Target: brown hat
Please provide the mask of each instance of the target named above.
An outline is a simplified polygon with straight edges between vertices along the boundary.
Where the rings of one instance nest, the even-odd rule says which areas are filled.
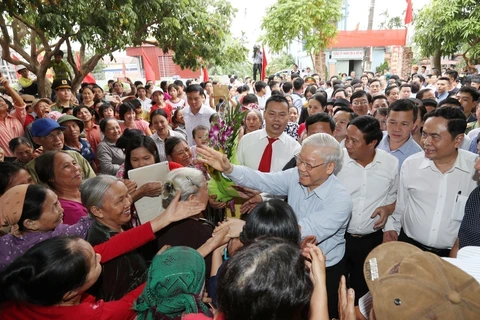
[[[52,88],[53,90],[64,89],[64,88],[69,89],[71,89],[71,81],[67,79],[56,79],[53,81]]]
[[[377,319],[446,319],[480,319],[480,285],[474,278],[452,264],[431,253],[425,252],[407,243],[401,242],[389,242],[376,247],[367,257],[364,264],[364,276],[373,298],[373,308]]]
[[[46,98],[39,98],[41,99],[37,99],[33,100],[32,104],[32,108],[36,108],[34,107],[40,102],[44,102],[48,104],[49,105],[53,104],[52,103],[52,101],[50,99]]]

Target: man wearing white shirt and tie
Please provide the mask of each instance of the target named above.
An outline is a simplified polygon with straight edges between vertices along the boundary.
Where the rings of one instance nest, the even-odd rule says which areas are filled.
[[[448,256],[450,251],[456,240],[461,222],[463,218],[466,201],[469,195],[477,185],[477,178],[474,165],[478,155],[459,149],[462,143],[466,126],[466,117],[460,109],[452,107],[442,107],[427,113],[422,135],[424,143],[424,151],[411,156],[404,161],[401,169],[396,207],[391,219],[387,223],[384,235],[384,241],[404,241],[440,256]]]
[[[249,133],[242,137],[239,143],[237,151],[237,159],[239,164],[263,172],[276,172],[281,171],[286,164],[293,158],[293,156],[300,152],[301,146],[297,141],[284,132],[286,126],[288,122],[288,102],[285,97],[274,95],[266,101],[264,114],[265,124],[265,128]],[[246,202],[249,207],[247,211],[250,211],[255,206],[263,200],[261,196],[257,195]]]
[[[394,210],[398,185],[398,159],[377,147],[383,136],[378,120],[370,116],[361,116],[352,120],[347,127],[347,135],[345,139],[346,152],[344,152],[342,169],[337,173],[337,177],[350,194],[353,202],[352,215],[345,235],[346,243],[346,266],[350,281],[349,285],[355,290],[356,304],[358,299],[369,291],[363,275],[363,268],[364,262],[370,251],[382,243],[383,239],[382,229]]]

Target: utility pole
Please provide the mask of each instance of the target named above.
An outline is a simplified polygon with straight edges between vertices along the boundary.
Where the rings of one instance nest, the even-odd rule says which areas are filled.
[[[374,71],[371,70],[372,64],[371,65],[372,56],[371,58],[372,48],[370,47],[365,47],[364,50],[365,54],[364,55],[364,59],[363,63],[364,71]],[[367,30],[371,30],[373,29],[373,25],[375,6],[375,0],[371,0],[370,4],[368,21],[368,25]]]

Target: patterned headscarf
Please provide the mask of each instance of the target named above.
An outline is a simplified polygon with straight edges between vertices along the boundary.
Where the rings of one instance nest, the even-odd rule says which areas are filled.
[[[172,247],[154,258],[148,272],[147,282],[143,292],[136,301],[134,305],[134,310],[137,311],[138,320],[168,319],[174,319],[181,316],[183,313],[187,314],[200,312],[208,316],[211,316],[209,309],[201,300],[202,292],[204,285],[206,268],[204,259],[196,250],[186,247]]]
[[[6,191],[0,198],[0,227],[11,227],[11,233],[17,236],[19,235],[18,227],[18,223],[22,215],[25,198],[29,184],[21,184],[13,187]]]

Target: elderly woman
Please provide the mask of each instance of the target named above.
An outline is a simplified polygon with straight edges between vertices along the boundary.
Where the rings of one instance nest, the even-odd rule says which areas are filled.
[[[78,236],[85,238],[88,230],[92,224],[92,220],[87,217],[82,218],[77,224],[71,226],[63,224],[63,209],[54,192],[44,186],[38,185],[21,184],[13,187],[6,191],[0,199],[0,224],[12,228],[11,233],[0,237],[0,271],[4,269],[18,257],[23,255],[29,248],[38,243],[47,239],[60,235],[65,235]],[[6,287],[2,286],[2,290]]]
[[[84,125],[83,121],[76,117],[71,115],[65,115],[56,120],[60,125],[65,127],[64,136],[64,150],[71,150],[76,151],[82,155],[89,163],[96,172],[95,158],[95,154],[91,146],[88,141],[80,136],[84,129]]]
[[[81,167],[77,163],[69,154],[63,151],[50,151],[37,158],[35,162],[35,168],[40,182],[50,187],[58,197],[60,203],[64,210],[64,223],[70,225],[77,223],[81,217],[87,216],[87,209],[81,204],[80,189],[83,179]]]
[[[207,316],[213,316],[208,307],[201,300],[202,292],[204,287],[206,266],[203,258],[196,250],[186,247],[173,247],[155,256],[149,269],[148,274],[148,280],[145,288],[143,292],[135,302],[134,309],[137,313],[137,320],[162,319],[182,319],[184,314],[198,313],[202,313]]]
[[[88,180],[81,186],[82,202],[95,220],[87,236],[87,240],[93,247],[107,241],[117,234],[124,233],[131,221],[131,215],[130,208],[132,201],[127,188],[123,182],[114,177],[103,175]],[[96,297],[109,301],[119,299],[145,281],[145,273],[147,269],[147,262],[139,251],[135,250],[127,253],[123,253],[116,259],[104,264],[102,277],[92,290],[96,292]],[[170,223],[183,219],[191,215],[193,210],[198,214],[206,205],[195,200],[178,202],[180,195],[179,193],[164,212],[149,223],[157,223],[157,219],[162,222],[161,227],[165,227]],[[160,228],[156,227],[153,231],[157,232]],[[146,224],[133,229],[143,228]]]
[[[12,139],[9,143],[9,148],[13,153],[16,159],[13,163],[22,166],[24,166],[36,156],[33,144],[27,138],[23,137],[19,137]]]
[[[163,199],[163,207],[166,208],[177,192],[181,190],[181,200],[185,201],[192,200],[196,200],[203,204],[207,205],[209,201],[207,182],[201,171],[193,168],[179,168],[169,173],[164,184]],[[186,246],[197,249],[209,238],[213,231],[213,226],[199,215],[175,223],[157,233],[156,235],[159,249],[164,245],[181,246]],[[210,270],[211,262],[211,255],[206,258],[207,270]]]
[[[115,145],[122,133],[120,126],[117,120],[113,118],[107,118],[102,120],[100,124],[100,128],[105,137],[99,144],[97,148],[97,156],[99,163],[100,169],[100,173],[112,175],[116,174],[120,167],[124,163],[125,157],[124,152]]]
[[[82,106],[85,106],[89,108],[94,108],[94,94],[93,89],[88,86],[87,86],[83,88],[81,93],[82,99]]]

